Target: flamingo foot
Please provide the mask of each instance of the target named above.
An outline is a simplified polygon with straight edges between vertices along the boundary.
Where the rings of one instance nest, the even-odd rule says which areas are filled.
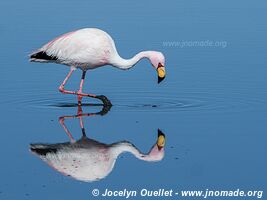
[[[101,111],[96,114],[98,114],[102,116],[103,116],[109,112],[112,106],[113,105],[103,105],[103,107]]]
[[[98,95],[83,93],[79,91],[73,91],[65,90],[63,86],[60,86],[59,89],[60,92],[64,94],[73,94],[78,96],[78,105],[81,106],[82,104],[82,98],[85,97],[90,97],[98,99],[102,101],[104,106],[111,107],[112,105],[111,101],[105,96],[103,95]]]
[[[101,95],[87,94],[85,93],[78,92],[76,93],[78,96],[78,105],[81,105],[81,101],[82,97],[90,97],[98,99],[102,101],[104,106],[109,107],[113,106],[112,105],[111,101],[106,97],[107,96]]]
[[[95,96],[95,98],[100,99],[103,103],[104,107],[111,107],[112,105],[111,101],[105,96],[103,95],[97,95],[99,96]]]

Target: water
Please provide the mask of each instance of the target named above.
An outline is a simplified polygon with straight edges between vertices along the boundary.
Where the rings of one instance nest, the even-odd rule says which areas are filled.
[[[92,190],[96,188],[103,192],[107,188],[111,190],[138,190],[144,188],[155,190],[160,188],[177,190],[235,190],[239,188],[243,190],[262,190],[266,192],[266,167],[267,95],[266,40],[267,26],[265,22],[267,3],[263,1],[254,2],[250,1],[196,2],[181,1],[177,2],[158,2],[152,1],[127,3],[121,0],[108,3],[101,1],[47,1],[37,2],[31,1],[11,1],[0,2],[1,66],[0,81],[1,137],[0,144],[1,164],[0,199],[90,199]],[[143,153],[147,153],[157,140],[158,128],[164,132],[166,138],[165,157],[160,162],[147,162],[136,158],[130,153],[120,154],[112,170],[102,179],[91,182],[80,181],[56,171],[30,152],[30,143],[47,143],[52,144],[70,141],[58,120],[60,116],[77,115],[76,97],[61,94],[56,90],[68,71],[66,67],[54,64],[28,63],[27,56],[30,52],[58,35],[83,27],[99,27],[110,33],[116,42],[118,50],[123,57],[129,57],[141,50],[152,49],[162,51],[166,57],[167,75],[165,81],[158,85],[156,73],[147,61],[141,61],[133,70],[121,71],[108,67],[91,71],[86,76],[85,91],[107,95],[114,105],[105,115],[83,117],[87,137],[104,144],[110,144],[127,140]],[[79,119],[73,118],[64,120],[66,125],[75,139],[81,138],[82,134],[79,124]],[[82,108],[84,113],[97,113],[103,108],[93,99],[84,99],[89,105]],[[68,89],[77,89],[82,72],[76,71],[67,86]],[[192,46],[193,41],[223,42],[224,46]],[[175,42],[176,46],[167,45],[163,42]],[[183,49],[177,42],[187,42]]]

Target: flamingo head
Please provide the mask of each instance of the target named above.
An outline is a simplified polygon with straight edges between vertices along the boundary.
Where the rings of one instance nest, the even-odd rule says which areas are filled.
[[[159,83],[164,80],[166,74],[165,67],[165,60],[164,56],[161,52],[151,51],[150,55],[149,56],[150,61],[153,67],[157,70],[158,78],[158,83]]]
[[[157,144],[158,150],[162,150],[160,149],[164,148],[165,144],[165,139],[166,141],[165,136],[165,135],[159,128],[158,131],[158,135]]]
[[[150,150],[149,154],[146,158],[148,159],[146,160],[154,161],[158,161],[162,160],[164,156],[164,152],[165,142],[166,141],[164,133],[162,131],[158,129],[158,136],[156,144],[152,146],[151,150]]]

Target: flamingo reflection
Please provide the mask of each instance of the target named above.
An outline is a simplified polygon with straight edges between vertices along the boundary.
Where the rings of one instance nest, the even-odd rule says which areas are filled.
[[[162,160],[164,156],[165,136],[159,129],[158,132],[158,136],[156,141],[147,154],[145,154],[140,151],[131,143],[127,141],[122,141],[109,144],[105,144],[87,137],[86,134],[83,121],[83,117],[85,117],[105,114],[107,111],[103,109],[101,112],[95,113],[83,113],[81,106],[78,106],[78,111],[76,115],[68,116],[63,116],[58,119],[60,123],[70,139],[70,142],[52,144],[36,143],[30,145],[30,150],[55,170],[65,175],[81,181],[89,182],[99,180],[105,178],[112,170],[119,155],[125,152],[128,152],[134,155],[138,159],[146,161],[158,161]],[[65,124],[65,119],[69,118],[78,118],[82,132],[82,137],[76,141]]]

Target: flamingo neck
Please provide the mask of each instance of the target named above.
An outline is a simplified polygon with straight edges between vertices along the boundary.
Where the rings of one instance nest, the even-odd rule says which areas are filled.
[[[114,66],[115,67],[122,69],[129,69],[131,68],[136,64],[143,58],[148,58],[150,61],[150,59],[152,52],[153,51],[143,51],[137,54],[133,57],[129,59],[126,59],[122,58],[117,54],[110,64]]]
[[[132,154],[137,158],[141,160],[148,161],[154,161],[161,160],[157,157],[162,157],[155,154],[159,154],[155,152],[155,147],[154,145],[148,154],[144,154],[139,151],[134,145],[128,142],[120,142],[112,145],[113,149],[114,156],[117,158],[121,153],[128,152]]]

